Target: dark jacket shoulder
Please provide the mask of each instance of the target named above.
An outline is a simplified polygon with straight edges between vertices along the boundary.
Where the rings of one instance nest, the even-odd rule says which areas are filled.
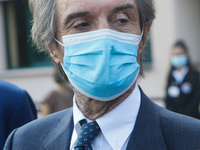
[[[129,149],[139,149],[160,150],[160,149],[165,150],[193,150],[200,149],[200,120],[172,112],[156,104],[152,101],[145,95],[140,88],[141,94],[141,104],[134,129],[131,136],[129,144]]]
[[[188,150],[192,148],[193,149],[199,149],[200,147],[200,120],[187,116],[172,112],[165,109],[162,109],[160,112],[160,117],[161,127],[164,139],[166,143],[168,149],[183,149]]]
[[[13,150],[22,148],[27,149],[31,148],[42,149],[47,149],[47,147],[54,143],[58,143],[57,139],[62,140],[66,140],[67,137],[64,136],[70,135],[71,135],[73,129],[73,125],[72,108],[69,108],[69,109],[58,112],[33,121],[13,131],[10,135],[5,146],[5,150],[10,149],[11,146],[14,145],[14,149]],[[70,136],[68,137],[71,138]]]
[[[70,118],[72,119],[72,108],[70,108],[56,113],[51,114],[46,116],[33,121],[25,125],[18,129],[16,136],[18,136],[18,134],[21,136],[20,134],[29,134],[26,136],[33,136],[30,134],[34,134],[34,132],[32,131],[36,130],[36,131],[41,134],[39,135],[46,134],[49,132],[52,132],[52,128],[53,130],[55,126],[62,125],[62,120],[63,122],[65,117],[68,119],[64,121],[68,122],[66,121],[71,119]],[[47,133],[44,133],[45,132]]]

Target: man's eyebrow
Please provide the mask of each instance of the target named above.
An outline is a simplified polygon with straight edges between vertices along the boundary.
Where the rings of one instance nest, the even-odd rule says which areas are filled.
[[[76,18],[78,18],[83,17],[88,15],[90,13],[87,11],[83,12],[76,12],[68,15],[66,20],[65,23],[66,24],[72,20]],[[133,5],[129,4],[124,4],[126,5],[122,5],[113,9],[112,12],[118,12],[122,10],[129,9],[133,9],[134,11],[135,7]]]
[[[66,24],[72,20],[76,18],[78,18],[86,16],[90,13],[88,12],[75,12],[77,13],[73,13],[68,15],[66,20],[65,23]]]
[[[118,12],[126,9],[131,9],[135,10],[135,7],[131,4],[127,3],[129,4],[122,5],[113,9],[112,11],[114,12]]]

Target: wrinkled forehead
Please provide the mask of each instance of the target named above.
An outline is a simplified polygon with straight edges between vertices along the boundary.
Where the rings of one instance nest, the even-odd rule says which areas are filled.
[[[91,11],[99,13],[111,10],[116,7],[121,6],[126,4],[130,4],[131,5],[135,8],[137,13],[138,13],[136,0],[57,0],[57,8],[58,14],[59,16],[64,14],[65,15],[69,15],[67,14],[72,13],[78,11]]]

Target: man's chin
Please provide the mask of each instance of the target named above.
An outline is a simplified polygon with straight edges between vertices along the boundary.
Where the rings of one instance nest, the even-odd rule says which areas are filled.
[[[99,102],[106,103],[113,101],[115,101],[121,99],[125,99],[131,94],[135,87],[136,83],[136,81],[125,93],[116,98],[112,99],[108,101],[104,101],[95,99],[87,96],[83,94],[78,90],[74,87],[72,85],[72,90],[74,91],[76,99],[77,98],[81,98],[83,100],[91,101],[95,101]]]

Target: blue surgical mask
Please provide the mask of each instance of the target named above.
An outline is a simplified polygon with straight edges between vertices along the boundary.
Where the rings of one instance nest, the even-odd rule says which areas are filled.
[[[183,55],[176,55],[171,58],[171,63],[173,67],[178,68],[186,66],[188,62],[188,57],[186,55],[182,54]]]
[[[108,29],[99,30],[83,33],[68,35],[62,37],[64,45],[64,53],[63,68],[65,72],[68,77],[71,84],[80,92],[88,97],[101,101],[107,101],[112,100],[118,97],[126,92],[135,82],[138,75],[140,66],[137,62],[137,55],[138,45],[141,39],[141,36],[132,34],[123,33],[115,31]]]

